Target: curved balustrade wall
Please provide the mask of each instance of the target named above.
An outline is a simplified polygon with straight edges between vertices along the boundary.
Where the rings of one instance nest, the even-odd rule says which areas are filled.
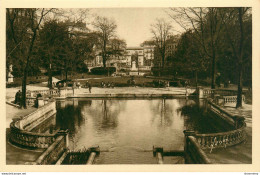
[[[55,134],[50,134],[30,132],[31,130],[47,119],[52,116],[56,113],[56,107],[55,102],[52,102],[48,104],[41,107],[32,113],[17,121],[13,121],[10,125],[11,132],[10,133],[10,141],[13,143],[23,146],[27,147],[40,148],[48,148],[55,140]]]
[[[236,129],[226,132],[215,133],[203,134],[199,133],[195,133],[192,135],[196,138],[202,149],[210,149],[217,148],[231,146],[238,144],[242,142],[246,139],[246,134],[245,127],[246,129],[246,124],[244,121],[244,117],[238,116],[233,115],[223,109],[219,106],[210,101],[207,100],[206,105],[206,109],[209,113],[213,113],[224,120],[226,122],[234,126]]]
[[[246,127],[244,123],[243,126],[240,128],[232,131],[219,133],[203,134],[196,134],[194,135],[196,138],[202,149],[210,149],[212,150],[214,148],[226,147],[235,145],[244,141],[246,137],[245,127]]]

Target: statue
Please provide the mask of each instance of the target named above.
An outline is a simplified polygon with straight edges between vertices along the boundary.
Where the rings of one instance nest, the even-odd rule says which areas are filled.
[[[136,62],[134,60],[132,63],[131,71],[137,71],[136,64]]]
[[[13,81],[14,76],[12,75],[13,69],[13,67],[11,63],[9,67],[8,76],[7,83],[13,83],[14,79]]]

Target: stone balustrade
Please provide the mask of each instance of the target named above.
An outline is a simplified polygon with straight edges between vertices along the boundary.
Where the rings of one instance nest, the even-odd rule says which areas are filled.
[[[34,106],[36,102],[36,98],[34,97],[26,97],[26,102],[27,106]]]
[[[208,98],[212,97],[215,93],[215,90],[213,89],[203,89],[203,98]]]
[[[34,126],[35,126],[44,120],[48,118],[56,113],[56,104],[53,100],[53,102],[48,103],[45,105],[39,108],[35,111],[24,117],[23,118],[23,119],[16,122],[15,126],[19,127],[19,129],[30,131],[33,127]]]
[[[214,103],[210,100],[206,100],[206,101],[205,105],[206,103],[205,110],[210,114],[214,114],[221,118],[225,121],[231,125],[233,125],[234,126],[236,121],[234,119],[233,115],[230,113],[226,111],[216,104]]]
[[[51,102],[41,107],[32,113],[26,116],[19,120],[14,120],[10,125],[10,130],[11,128],[10,135],[10,140],[11,142],[24,147],[43,148],[48,148],[55,140],[55,134],[47,134],[31,132],[32,129],[36,127],[41,123],[46,120],[52,116],[56,113],[56,106],[55,102]]]
[[[47,90],[39,90],[27,91],[27,97],[35,97],[38,95],[36,94],[41,94],[43,96],[59,96],[60,94],[59,89],[51,89]]]
[[[197,93],[200,99],[201,98],[211,98],[215,96],[215,95],[219,95],[222,99],[223,97],[228,98],[229,96],[236,96],[237,94],[237,90],[221,89],[213,89],[198,87],[197,89]],[[230,98],[232,99],[234,97]]]
[[[204,134],[195,134],[195,136],[198,142],[202,149],[209,149],[212,151],[213,147],[214,148],[226,147],[235,145],[244,141],[246,137],[245,127],[247,126],[243,125],[241,128],[227,132],[216,133]]]
[[[35,133],[22,130],[14,126],[14,123],[11,123],[10,128],[11,129],[10,136],[10,141],[15,144],[17,144],[20,146],[26,147],[41,148],[48,148],[55,140],[55,134],[49,134]]]
[[[60,92],[59,97],[60,97],[64,98],[69,97],[74,95],[75,91],[76,91],[78,90],[71,87],[62,87],[64,88],[60,88]]]
[[[223,99],[222,103],[218,101],[218,104],[221,105],[226,106],[232,104],[236,104],[237,102],[237,96],[223,96],[222,99]],[[246,102],[245,101],[245,97],[246,96],[242,95],[242,103]]]
[[[246,124],[244,121],[244,117],[232,115],[232,114],[226,111],[219,106],[210,101],[207,100],[206,106],[206,110],[215,114],[220,117],[225,121],[234,126],[235,129],[227,132],[213,133],[204,134],[202,133],[195,133],[195,132],[192,134],[197,140],[199,144],[202,149],[210,149],[211,152],[213,148],[217,148],[231,146],[238,144],[242,142],[246,139],[246,134],[245,127],[246,129]]]
[[[195,132],[193,131],[187,131],[185,130],[184,132],[185,136],[185,140],[184,153],[185,163],[188,164],[210,164],[211,162],[204,151],[202,149],[196,138],[194,136]]]
[[[67,150],[68,144],[68,130],[64,131],[62,131],[58,132],[55,136],[56,138],[54,142],[45,150],[35,162],[35,164],[40,165],[45,165],[56,164],[56,163],[60,158]]]

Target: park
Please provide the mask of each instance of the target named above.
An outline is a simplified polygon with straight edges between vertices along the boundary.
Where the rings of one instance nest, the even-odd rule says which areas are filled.
[[[10,8],[6,9],[6,146],[6,165],[43,165],[122,164],[252,164],[252,19],[251,8],[240,7],[228,8],[180,8],[159,8],[152,12],[149,8],[125,9],[125,13],[134,14],[139,17],[133,21],[118,9],[104,9],[100,11],[96,9],[18,9]],[[140,24],[140,30],[136,31],[136,24]],[[91,19],[92,13],[97,15]],[[153,15],[160,16],[155,19]],[[135,35],[140,37],[133,39]]]

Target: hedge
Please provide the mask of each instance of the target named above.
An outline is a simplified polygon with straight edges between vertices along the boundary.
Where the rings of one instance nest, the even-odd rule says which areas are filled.
[[[91,73],[95,75],[107,75],[109,71],[109,75],[114,74],[112,73],[116,72],[116,68],[114,67],[105,67],[107,68],[101,67],[96,67],[91,69]]]

